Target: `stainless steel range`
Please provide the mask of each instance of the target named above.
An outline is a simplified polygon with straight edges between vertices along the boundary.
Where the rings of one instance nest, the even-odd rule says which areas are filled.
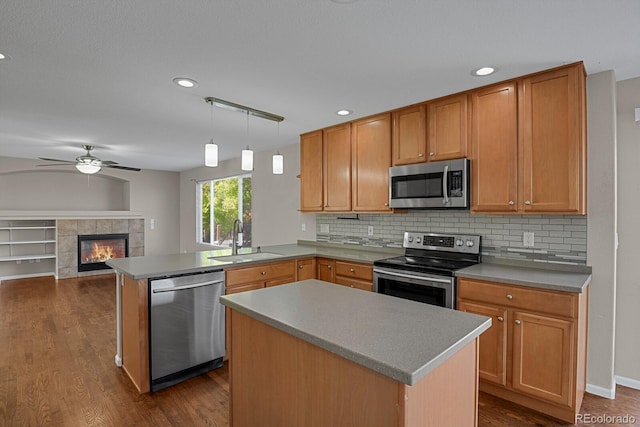
[[[456,308],[456,284],[455,271],[479,263],[481,259],[481,236],[475,235],[405,232],[403,242],[405,250],[405,255],[374,262],[374,291],[384,294],[454,309]]]

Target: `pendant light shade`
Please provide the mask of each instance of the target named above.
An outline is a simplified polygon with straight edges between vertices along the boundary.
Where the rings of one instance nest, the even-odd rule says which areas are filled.
[[[218,146],[214,142],[212,137],[209,143],[205,144],[205,166],[210,167],[218,167]]]
[[[283,157],[278,151],[277,154],[273,155],[272,166],[273,175],[274,174],[283,174],[284,172],[283,161]]]
[[[248,145],[246,148],[242,150],[241,159],[241,169],[245,171],[252,171],[253,169],[253,151],[249,149]]]

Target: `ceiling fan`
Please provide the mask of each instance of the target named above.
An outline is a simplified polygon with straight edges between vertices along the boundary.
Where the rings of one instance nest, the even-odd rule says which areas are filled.
[[[118,169],[133,171],[139,171],[142,169],[123,166],[120,166],[117,162],[111,161],[104,161],[92,155],[91,152],[95,147],[91,145],[83,145],[82,148],[86,150],[86,154],[78,157],[73,161],[62,160],[56,159],[39,157],[40,160],[59,162],[64,164],[56,165],[37,165],[40,166],[58,166],[75,165],[76,169],[82,173],[87,174],[94,174],[100,171],[102,167],[108,167]]]

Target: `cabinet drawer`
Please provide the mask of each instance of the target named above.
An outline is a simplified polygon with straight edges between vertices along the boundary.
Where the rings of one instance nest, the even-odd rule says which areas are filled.
[[[343,276],[336,276],[336,284],[364,290],[369,291],[373,291],[373,283],[370,281],[366,281],[355,279],[348,278]]]
[[[295,260],[264,264],[248,267],[226,270],[226,276],[227,286],[232,286],[238,284],[260,281],[267,281],[273,279],[280,278],[288,276],[295,280]]]
[[[487,282],[465,279],[458,280],[458,297],[462,299],[479,301],[511,308],[521,308],[539,312],[574,318],[576,314],[575,296],[569,293],[540,290],[525,287],[505,285],[491,282]]]
[[[371,265],[354,263],[340,261],[336,261],[335,264],[336,272],[336,276],[345,276],[343,277],[358,279],[372,282],[373,278],[373,268]]]

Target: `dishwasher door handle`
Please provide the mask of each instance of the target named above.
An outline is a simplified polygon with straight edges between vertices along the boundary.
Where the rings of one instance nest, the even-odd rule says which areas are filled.
[[[199,283],[186,285],[174,287],[155,289],[152,290],[153,293],[160,293],[178,291],[192,289],[207,286],[219,284],[224,284],[224,280],[219,280],[213,281],[203,283]]]

